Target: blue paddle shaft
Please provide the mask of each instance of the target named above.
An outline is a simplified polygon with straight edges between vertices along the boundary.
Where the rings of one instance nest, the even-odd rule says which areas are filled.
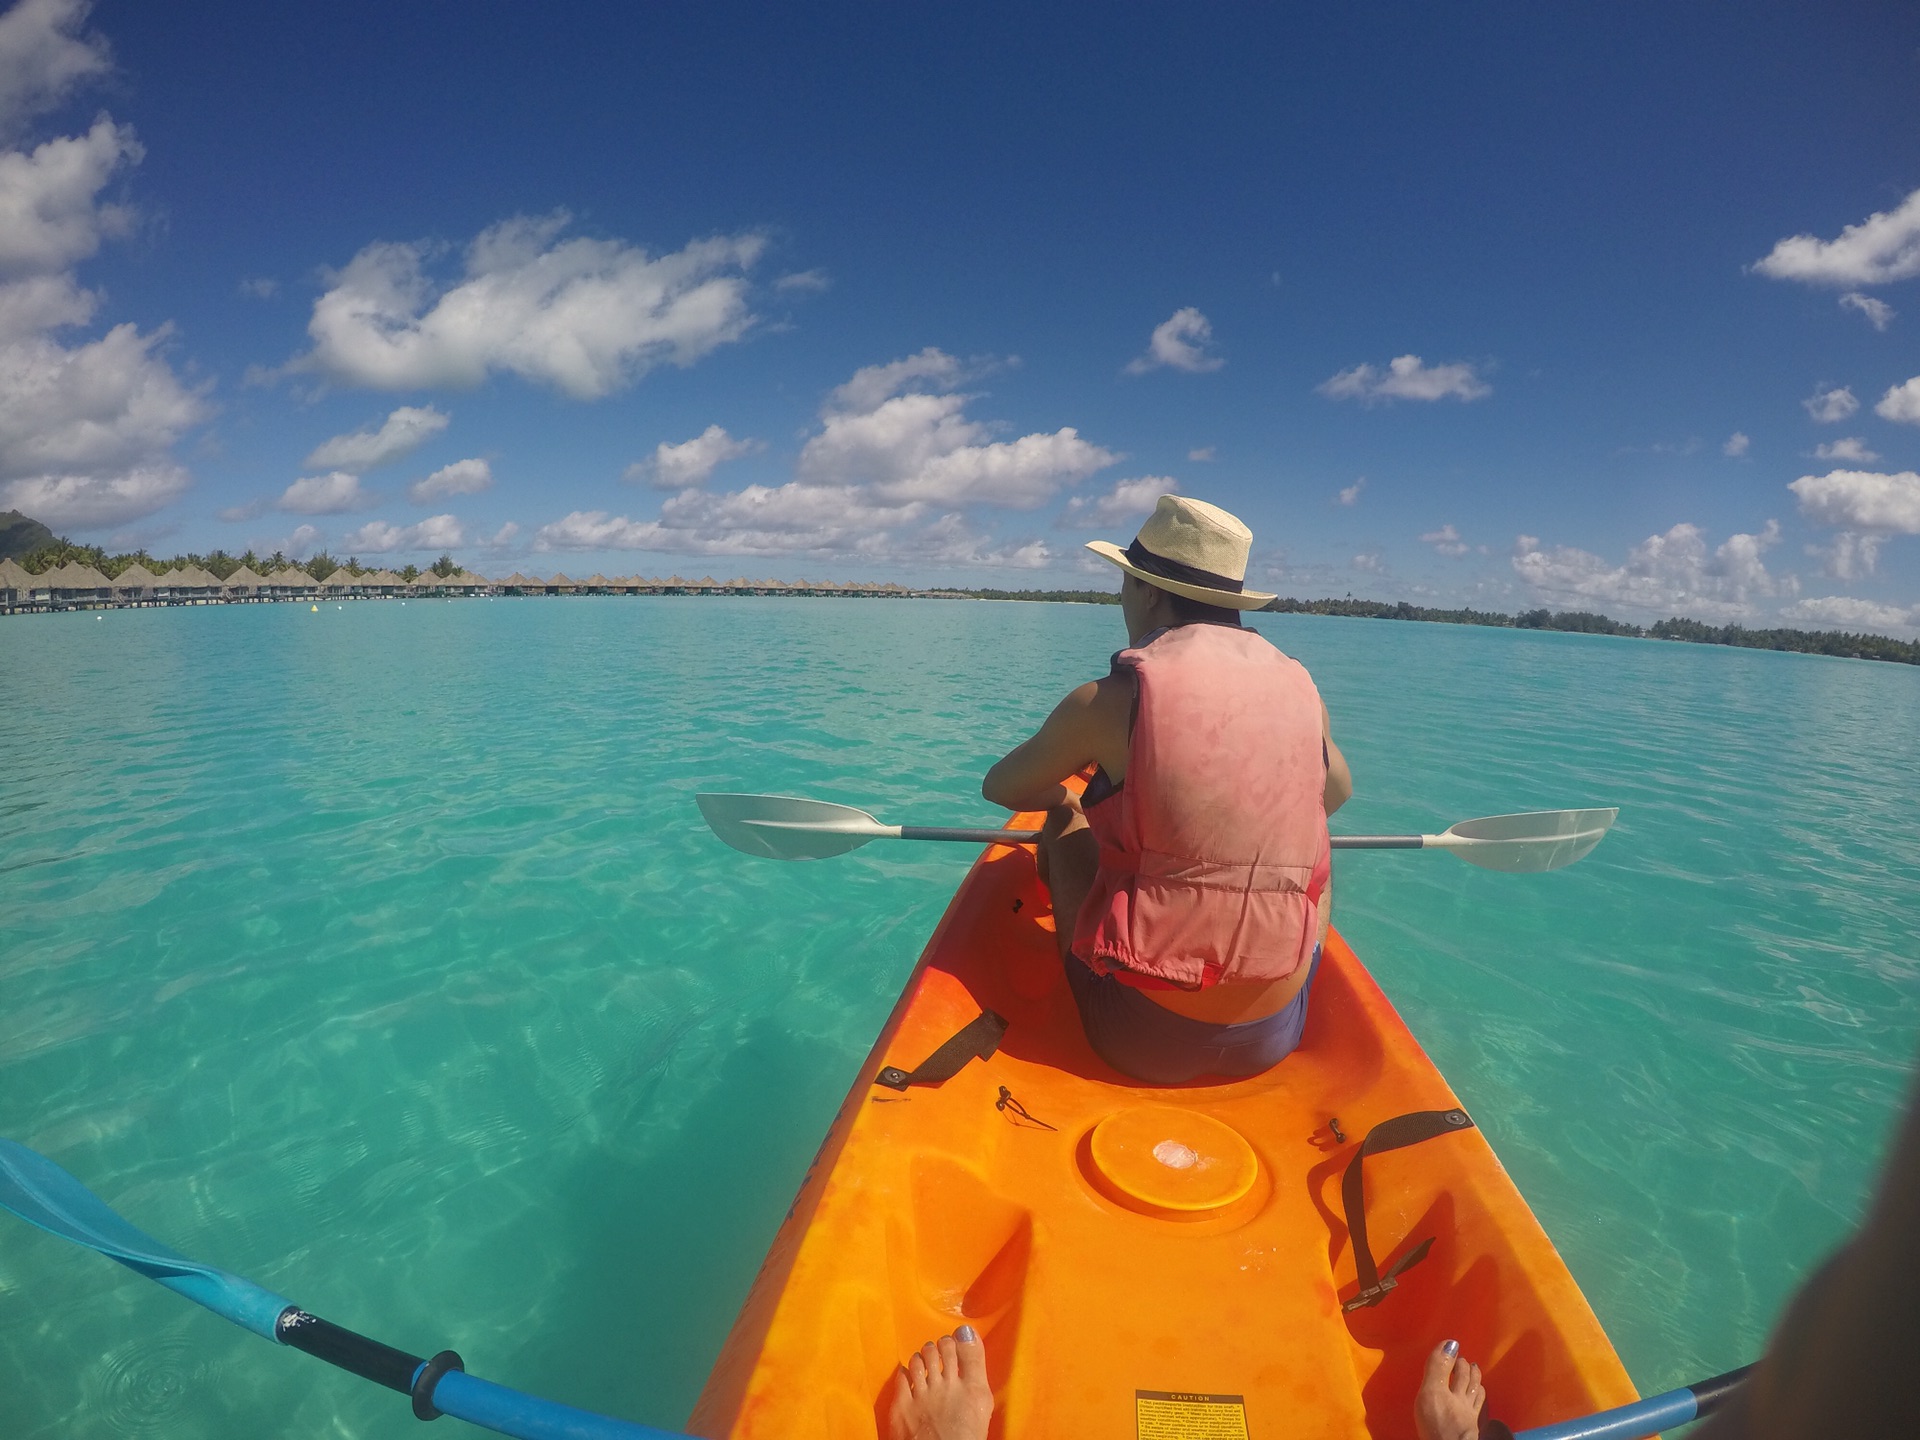
[[[1514,1440],[1637,1440],[1709,1415],[1741,1384],[1752,1366],[1748,1366],[1621,1407],[1569,1421],[1532,1428],[1515,1433]]]
[[[24,1145],[0,1137],[0,1206],[47,1232],[107,1256],[260,1336],[304,1351],[355,1374],[407,1394],[418,1388],[430,1363],[313,1316],[252,1282],[184,1257],[127,1222],[65,1170]],[[427,1394],[416,1397],[416,1413],[445,1413],[520,1440],[690,1440],[683,1436],[550,1402],[455,1371],[440,1373]]]

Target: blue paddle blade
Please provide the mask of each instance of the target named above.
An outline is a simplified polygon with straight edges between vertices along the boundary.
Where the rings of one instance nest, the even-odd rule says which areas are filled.
[[[266,1339],[275,1339],[275,1322],[291,1302],[237,1276],[191,1260],[162,1245],[127,1222],[65,1170],[26,1146],[0,1137],[0,1206],[50,1233],[96,1251],[165,1286]]]

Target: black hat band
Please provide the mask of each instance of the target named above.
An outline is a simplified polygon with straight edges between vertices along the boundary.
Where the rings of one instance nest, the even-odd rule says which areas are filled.
[[[1146,549],[1136,536],[1125,552],[1127,560],[1138,569],[1171,580],[1205,588],[1236,593],[1244,593],[1244,581],[1166,558]]]

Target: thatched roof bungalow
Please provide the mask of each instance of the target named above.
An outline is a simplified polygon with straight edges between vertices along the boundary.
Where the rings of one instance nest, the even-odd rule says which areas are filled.
[[[547,581],[546,588],[548,594],[569,594],[574,593],[579,589],[578,584],[562,572],[557,573]]]
[[[110,601],[113,597],[111,580],[92,567],[73,562],[50,568],[39,577],[40,583],[47,588],[53,601],[60,603],[83,603],[99,601]]]
[[[151,599],[158,578],[142,564],[136,562],[125,569],[111,581],[116,598],[134,600]]]
[[[257,595],[264,584],[264,579],[249,567],[243,565],[220,582],[222,588],[230,596],[250,596]]]
[[[171,594],[176,598],[201,599],[219,598],[224,593],[221,580],[203,567],[197,566],[188,566],[169,574]]]
[[[0,557],[0,607],[13,608],[28,603],[37,578],[32,576],[11,558]]]

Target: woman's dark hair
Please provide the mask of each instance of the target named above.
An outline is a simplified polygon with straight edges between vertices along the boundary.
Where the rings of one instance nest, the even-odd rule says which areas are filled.
[[[1169,591],[1165,591],[1172,603],[1172,611],[1177,624],[1212,623],[1239,628],[1242,624],[1242,612],[1237,609],[1209,604]]]

